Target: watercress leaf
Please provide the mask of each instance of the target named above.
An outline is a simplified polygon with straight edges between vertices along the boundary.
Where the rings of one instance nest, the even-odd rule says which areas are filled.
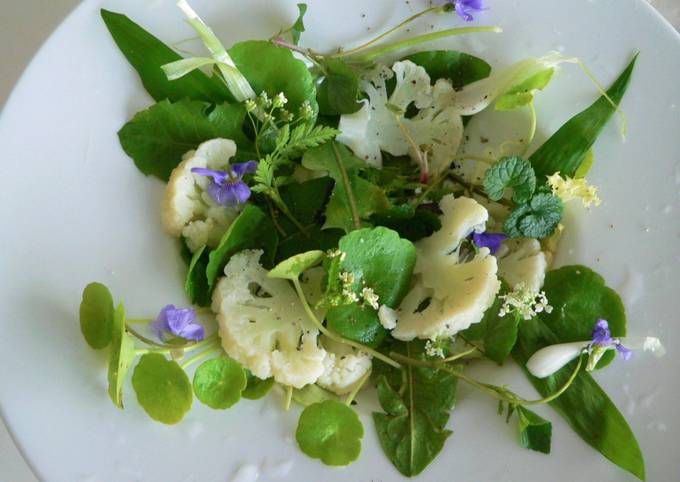
[[[132,378],[132,385],[136,393],[138,402],[151,418],[165,424],[175,424],[181,421],[192,405],[193,396],[191,383],[187,375],[177,362],[169,360],[159,353],[148,353],[143,355],[134,370]]]
[[[277,264],[273,269],[268,272],[268,277],[273,278],[280,278],[293,280],[297,280],[303,272],[311,268],[320,264],[323,260],[325,256],[324,252],[320,250],[316,250],[312,251],[309,251],[295,255]]]
[[[550,404],[561,414],[576,433],[587,443],[600,452],[608,459],[642,480],[646,479],[643,456],[633,433],[623,416],[601,388],[588,373],[582,370],[564,393]],[[519,326],[518,340],[512,354],[515,361],[523,367],[531,356],[539,349],[563,341],[537,316],[531,320],[524,320]],[[577,362],[573,361],[551,376],[542,379],[534,378],[525,368],[525,372],[533,385],[543,397],[554,393],[565,384],[574,370]]]
[[[384,211],[376,213],[371,216],[371,222],[377,226],[383,226],[391,229],[397,232],[399,236],[410,241],[415,242],[425,237],[429,236],[441,228],[441,224],[440,217],[433,211],[425,208],[415,207],[409,203],[396,205]]]
[[[261,260],[265,265],[272,265],[278,241],[278,235],[272,221],[256,206],[247,204],[243,210],[232,224],[222,238],[218,247],[209,254],[209,259],[206,269],[206,275],[209,289],[211,293],[217,280],[231,256],[246,249],[262,249],[264,254]]]
[[[132,120],[125,124],[118,134],[122,148],[134,161],[137,167],[146,175],[152,175],[167,181],[172,171],[181,161],[186,152],[197,147],[202,142],[219,137],[233,139],[239,147],[237,158],[241,160],[244,156],[253,159],[252,146],[241,130],[246,113],[245,109],[239,104],[228,105],[224,104],[212,107],[203,102],[184,99],[174,103],[166,100],[158,103],[146,110],[136,114]]]
[[[87,285],[83,292],[79,312],[81,331],[88,345],[94,349],[101,349],[106,347],[111,343],[114,312],[113,300],[110,292],[106,286],[100,283],[94,282]]]
[[[378,347],[386,337],[388,332],[380,323],[377,313],[374,309],[354,303],[329,307],[326,317],[329,329],[345,338],[353,340],[372,348]]]
[[[179,79],[171,81],[167,78],[161,67],[166,64],[183,59],[176,52],[132,21],[127,16],[102,9],[101,16],[118,47],[130,63],[138,73],[147,92],[157,101],[168,99],[172,102],[187,99],[215,103],[221,103],[233,99],[225,85],[216,77],[209,77],[200,71],[194,71]]]
[[[409,60],[418,65],[422,66],[426,71],[433,82],[441,78],[451,80],[454,89],[459,89],[471,83],[488,77],[491,71],[491,66],[483,60],[477,57],[462,52],[451,50],[436,50],[420,52],[408,56],[403,60]]]
[[[512,200],[516,203],[524,203],[530,199],[536,188],[536,178],[533,169],[528,161],[518,156],[514,156],[503,158],[490,167],[486,172],[483,184],[486,192],[491,199],[497,201],[502,198],[506,189],[511,187],[512,191]]]
[[[544,89],[549,83],[554,73],[555,68],[549,68],[540,71],[514,86],[496,100],[495,109],[499,111],[509,111],[527,105],[533,101],[535,91]]]
[[[307,455],[313,458],[320,459],[324,464],[332,466],[344,466],[350,464],[358,458],[361,450],[361,443],[364,433],[363,427],[359,418],[354,410],[341,402],[332,400],[327,400],[306,407],[301,414],[296,431],[296,439],[302,451]]]
[[[199,400],[206,405],[214,409],[226,409],[237,403],[240,399],[243,391],[247,385],[247,379],[243,368],[235,361],[227,357],[219,357],[204,362],[196,369],[193,380],[193,390]]]
[[[361,108],[361,104],[356,101],[359,93],[359,84],[357,75],[346,63],[339,59],[331,59],[324,61],[325,76],[317,88],[317,99],[319,106],[319,112],[324,115],[337,115],[350,114],[356,112]]]
[[[551,449],[551,443],[552,425],[550,421],[544,419],[534,412],[520,405],[515,408],[518,416],[518,424],[520,436],[520,443],[522,447],[547,454],[549,454]]]
[[[109,354],[108,373],[107,377],[108,381],[108,393],[110,398],[117,407],[123,408],[122,391],[123,384],[128,371],[135,357],[135,351],[134,342],[130,336],[126,333],[126,320],[124,307],[121,302],[116,309],[113,315],[112,327],[111,350]]]
[[[248,369],[243,369],[246,375],[247,381],[246,387],[241,394],[242,397],[251,400],[257,400],[263,398],[271,389],[275,383],[273,378],[269,378],[264,380],[254,376]]]
[[[185,281],[185,291],[192,304],[196,304],[200,306],[207,306],[211,303],[210,292],[206,275],[206,271],[209,260],[210,250],[203,246],[194,253],[190,261],[188,270]]]
[[[285,108],[296,115],[304,101],[309,101],[313,114],[311,120],[312,125],[318,111],[318,106],[316,100],[316,90],[313,79],[304,62],[297,60],[289,49],[278,46],[268,41],[260,40],[252,40],[236,43],[230,48],[228,52],[239,71],[244,75],[256,93],[265,92],[272,98],[279,93],[284,93],[288,101]]]
[[[530,156],[529,160],[534,168],[537,178],[541,181],[558,171],[563,175],[573,177],[602,130],[616,110],[605,97],[601,96],[598,100],[585,110],[575,116],[566,123],[554,134],[536,151]],[[638,55],[636,54],[630,63],[608,90],[607,93],[609,97],[616,105],[620,103],[628,87]]]
[[[510,237],[520,237],[543,238],[552,235],[561,220],[563,211],[563,202],[557,197],[547,193],[538,193],[529,202],[519,205],[509,215],[504,224],[504,231]]]
[[[326,401],[330,400],[335,401],[339,400],[338,396],[330,391],[326,390],[315,384],[309,384],[300,389],[293,389],[292,399],[297,403],[306,407]]]

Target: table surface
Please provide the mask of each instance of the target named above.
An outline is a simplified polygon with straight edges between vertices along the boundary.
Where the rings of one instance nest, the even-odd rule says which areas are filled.
[[[11,2],[3,8],[3,21],[0,21],[0,63],[3,67],[0,73],[0,109],[4,104],[25,67],[38,49],[64,17],[78,4],[81,0],[23,0],[19,2]],[[3,423],[0,418],[0,482],[36,482],[37,480],[26,464],[16,448]],[[676,28],[680,29],[680,0],[649,0]]]

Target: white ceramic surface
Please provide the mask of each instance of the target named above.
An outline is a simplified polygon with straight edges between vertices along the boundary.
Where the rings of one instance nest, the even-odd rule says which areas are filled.
[[[39,477],[49,481],[228,481],[241,468],[260,467],[260,480],[392,481],[401,479],[380,451],[368,414],[374,403],[365,398],[360,405],[367,431],[361,461],[344,470],[329,469],[300,455],[292,438],[298,410],[282,413],[276,394],[261,402],[246,402],[226,412],[213,412],[197,404],[183,423],[169,428],[148,421],[128,389],[124,413],[112,407],[105,393],[104,357],[89,350],[80,338],[76,318],[80,291],[85,283],[95,278],[108,284],[133,315],[150,315],[166,302],[182,300],[181,265],[173,242],[162,234],[157,220],[161,183],[141,176],[117,145],[116,131],[132,114],[150,103],[134,74],[114,46],[98,16],[99,5],[125,12],[170,43],[192,36],[171,1],[86,1],[56,32],[31,65],[0,117],[0,139],[7,169],[0,207],[0,217],[6,226],[0,262],[0,410]],[[630,333],[661,336],[669,351],[661,360],[641,354],[628,364],[619,363],[596,376],[630,421],[646,455],[650,481],[672,481],[680,469],[674,434],[680,427],[680,389],[674,384],[679,336],[673,325],[680,306],[677,295],[680,228],[680,96],[676,80],[680,74],[680,43],[677,35],[646,3],[636,0],[577,0],[570,2],[507,0],[480,17],[480,23],[503,25],[505,33],[447,40],[437,45],[477,53],[496,65],[555,49],[581,57],[603,81],[611,81],[635,49],[643,52],[624,106],[630,122],[628,143],[620,143],[614,122],[596,145],[596,164],[589,179],[598,186],[605,204],[589,213],[570,208],[567,219],[569,230],[560,254],[559,263],[583,262],[600,272],[623,293],[629,310]],[[514,439],[514,429],[495,416],[495,403],[461,386],[459,404],[449,423],[454,432],[443,453],[417,480],[624,480],[632,479],[589,448],[548,407],[539,411],[554,422],[553,454],[547,457],[520,449]],[[323,48],[363,38],[422,7],[425,1],[375,1],[365,8],[359,0],[348,0],[340,7],[320,0],[311,2],[303,44]],[[226,42],[267,36],[294,17],[294,1],[194,2]],[[538,101],[541,125],[539,142],[597,95],[577,69],[564,70]],[[533,393],[515,366],[499,371],[481,367],[475,373],[492,381],[506,381],[522,393]],[[449,16],[415,25],[424,31],[431,24],[458,24]]]

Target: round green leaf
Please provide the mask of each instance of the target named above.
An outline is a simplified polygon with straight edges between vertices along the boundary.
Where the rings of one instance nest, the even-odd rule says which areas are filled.
[[[323,251],[319,250],[313,250],[293,256],[281,262],[277,265],[268,273],[268,277],[273,278],[280,278],[294,280],[298,279],[303,272],[321,263],[325,255]]]
[[[389,333],[380,323],[377,313],[373,308],[360,305],[356,303],[352,303],[346,305],[334,306],[329,309],[326,316],[328,323],[328,327],[334,332],[346,338],[356,341],[372,348],[378,347]]]
[[[135,357],[135,348],[133,339],[127,333],[125,328],[126,324],[126,318],[124,308],[122,302],[116,309],[113,316],[111,335],[111,350],[109,355],[108,374],[108,392],[111,399],[116,406],[123,409],[122,394],[122,386],[128,371]]]
[[[359,456],[361,449],[361,440],[364,434],[363,427],[355,411],[339,401],[329,400],[313,404],[305,408],[300,417],[296,433],[296,439],[302,451],[309,456],[321,460],[324,464],[334,466],[345,466],[356,460]]]
[[[245,369],[244,370],[246,374],[247,383],[245,388],[241,394],[242,397],[251,400],[257,400],[263,398],[271,389],[275,383],[273,378],[269,378],[264,380],[254,376],[249,370]]]
[[[156,353],[148,353],[142,356],[134,371],[132,378],[132,384],[137,396],[137,400],[151,418],[166,424],[174,424],[179,422],[189,410],[192,404],[192,388],[188,377],[182,368],[174,361],[167,360],[163,355]]]
[[[225,409],[230,407],[237,403],[241,397],[241,393],[246,387],[247,380],[246,375],[242,367],[235,361],[226,357],[220,357],[205,362],[198,367],[194,375],[193,384],[194,392],[199,400],[203,403],[214,409]]]
[[[80,323],[81,331],[87,343],[94,349],[101,349],[106,347],[110,344],[112,336],[113,312],[114,314],[113,300],[110,292],[106,286],[100,283],[94,282],[87,285],[84,289],[80,306]]]

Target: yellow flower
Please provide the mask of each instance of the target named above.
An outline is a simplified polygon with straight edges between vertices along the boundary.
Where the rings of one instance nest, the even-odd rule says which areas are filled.
[[[576,199],[580,199],[585,207],[590,207],[591,203],[598,207],[602,202],[597,195],[597,187],[589,185],[585,178],[571,178],[567,176],[566,179],[560,176],[559,171],[548,177],[548,183],[552,189],[552,193],[564,202]]]

